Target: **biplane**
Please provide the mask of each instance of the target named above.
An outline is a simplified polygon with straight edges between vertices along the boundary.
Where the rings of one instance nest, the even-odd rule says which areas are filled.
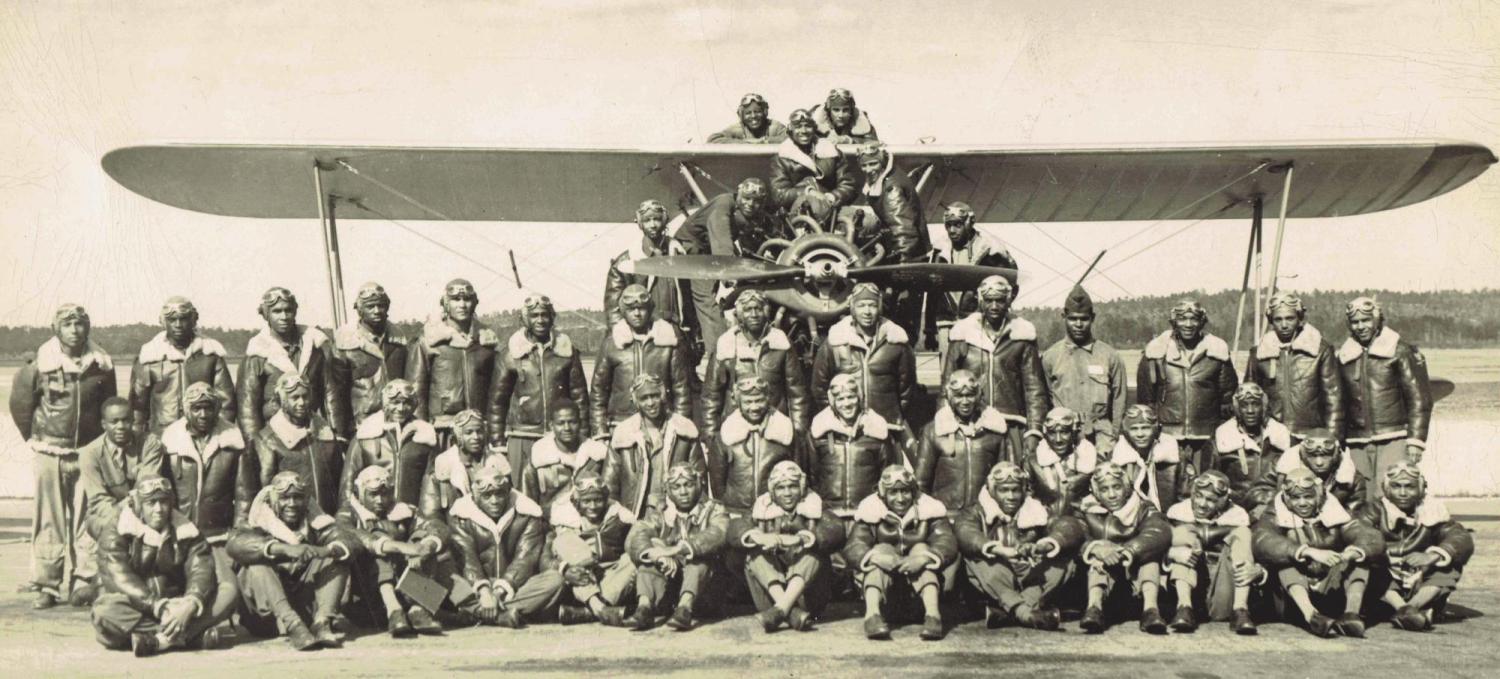
[[[686,195],[701,205],[708,200],[704,187],[727,190],[744,178],[766,175],[775,146],[698,144],[634,149],[403,147],[296,145],[165,144],[126,147],[111,151],[101,159],[104,170],[121,185],[151,200],[201,213],[250,218],[319,220],[335,323],[342,323],[345,309],[337,219],[452,220],[587,223],[616,222],[642,199]],[[1482,144],[1441,140],[1372,140],[1280,143],[1186,144],[1083,147],[896,145],[887,147],[915,183],[937,240],[945,239],[940,217],[944,204],[962,200],[974,207],[978,223],[1200,220],[1247,220],[1250,226],[1235,347],[1254,270],[1256,299],[1274,291],[1287,219],[1355,216],[1412,205],[1450,192],[1481,175],[1497,158]],[[804,233],[773,258],[690,255],[634,261],[635,270],[653,275],[734,281],[767,289],[773,300],[798,312],[821,315],[838,312],[842,301],[829,284],[857,280],[928,291],[967,289],[995,271],[940,263],[872,264],[858,245],[836,232]],[[1266,206],[1276,208],[1277,226],[1267,283],[1261,285],[1263,219]]]

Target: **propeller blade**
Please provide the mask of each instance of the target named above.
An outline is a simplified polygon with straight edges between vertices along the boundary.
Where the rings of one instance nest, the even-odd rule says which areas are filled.
[[[917,263],[893,264],[851,268],[848,273],[849,279],[873,282],[885,287],[909,286],[928,291],[943,290],[972,290],[985,278],[996,275],[1004,277],[1014,285],[1019,275],[1017,269],[941,263]]]
[[[674,255],[622,261],[619,265],[620,271],[629,274],[685,279],[765,282],[783,277],[794,278],[803,274],[803,269],[761,260],[719,255]]]

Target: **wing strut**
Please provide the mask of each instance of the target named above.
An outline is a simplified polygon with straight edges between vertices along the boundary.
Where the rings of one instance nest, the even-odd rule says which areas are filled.
[[[701,205],[706,205],[708,201],[705,194],[689,169],[686,164],[679,163],[678,168],[680,173],[688,183],[694,195]]]
[[[317,195],[319,220],[324,242],[325,267],[328,279],[333,318],[335,327],[341,326],[345,321],[345,307],[340,255],[336,222],[334,197],[325,193],[322,180],[323,167],[314,160],[314,182]]]
[[[1263,208],[1263,197],[1257,193],[1252,199],[1252,220],[1246,256],[1244,272],[1236,316],[1235,332],[1232,345],[1231,358],[1237,354],[1240,344],[1247,293],[1249,289],[1251,272],[1254,255],[1258,249],[1259,239],[1261,231]],[[1259,323],[1254,324],[1257,328]]]
[[[1278,273],[1289,201],[1289,197],[1293,181],[1294,164],[1289,161],[1285,166],[1286,175],[1283,188],[1275,242],[1273,248],[1268,295],[1274,295],[1278,286]],[[1271,172],[1276,172],[1274,167]]]

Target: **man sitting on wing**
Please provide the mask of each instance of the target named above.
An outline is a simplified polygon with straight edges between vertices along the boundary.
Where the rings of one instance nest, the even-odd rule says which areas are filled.
[[[806,213],[819,222],[825,222],[839,207],[850,204],[858,195],[858,173],[833,142],[819,138],[816,125],[811,114],[798,108],[789,117],[789,138],[781,143],[771,163],[770,182],[773,204],[795,217]]]
[[[857,108],[855,100],[851,92],[844,88],[833,88],[823,103],[814,107],[810,113],[816,125],[819,137],[826,138],[837,144],[858,144],[879,140],[876,131],[865,112]]]
[[[708,136],[707,143],[774,144],[782,141],[787,138],[787,127],[769,117],[769,104],[763,96],[753,93],[748,93],[741,98],[737,111],[738,122]]]

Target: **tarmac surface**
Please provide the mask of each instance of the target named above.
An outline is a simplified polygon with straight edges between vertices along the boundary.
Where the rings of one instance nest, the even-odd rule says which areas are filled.
[[[1457,619],[1425,634],[1398,631],[1385,624],[1373,626],[1366,639],[1318,639],[1287,623],[1262,624],[1259,637],[1236,637],[1222,623],[1206,625],[1195,634],[1150,637],[1127,621],[1098,636],[1083,636],[1072,618],[1055,634],[1015,628],[988,631],[981,620],[951,620],[948,639],[925,643],[917,638],[917,624],[896,628],[892,641],[874,642],[863,639],[858,607],[851,603],[836,604],[815,631],[763,633],[747,608],[726,620],[709,620],[686,634],[662,628],[640,633],[591,625],[569,627],[540,623],[519,631],[490,628],[451,629],[443,636],[397,641],[381,633],[365,632],[340,649],[298,653],[279,640],[253,640],[242,632],[235,648],[211,652],[178,652],[147,659],[102,649],[93,639],[87,611],[62,607],[40,612],[29,609],[29,595],[14,592],[27,578],[29,501],[0,501],[0,664],[6,676],[67,676],[132,675],[171,679],[178,676],[369,676],[408,676],[446,672],[514,673],[541,676],[937,676],[1034,676],[1052,679],[1093,676],[1204,678],[1217,677],[1361,677],[1500,676],[1500,517],[1500,500],[1450,500],[1450,510],[1477,534],[1478,550],[1448,611]]]

